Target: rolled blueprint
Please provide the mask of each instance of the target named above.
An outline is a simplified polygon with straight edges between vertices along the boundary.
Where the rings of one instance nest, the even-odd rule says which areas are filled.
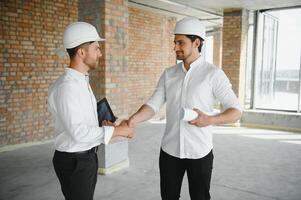
[[[180,118],[185,121],[190,121],[196,119],[198,117],[198,113],[195,111],[191,109],[186,108],[182,108],[180,112]]]

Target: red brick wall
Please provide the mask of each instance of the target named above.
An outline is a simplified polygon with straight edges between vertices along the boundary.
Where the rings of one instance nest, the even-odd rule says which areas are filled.
[[[49,86],[62,74],[64,69],[69,63],[69,59],[66,54],[62,59],[54,53],[55,49],[62,46],[62,37],[64,29],[68,24],[79,19],[94,24],[98,30],[107,40],[102,44],[103,50],[103,56],[100,67],[96,70],[90,72],[92,88],[98,100],[105,95],[109,100],[116,115],[120,117],[126,117],[134,111],[149,98],[163,69],[175,63],[175,57],[173,51],[173,30],[176,19],[133,8],[128,8],[128,1],[124,0],[80,1],[67,1],[16,1],[0,1],[0,31],[1,35],[0,44],[1,53],[0,58],[0,147],[9,144],[23,143],[48,139],[53,137],[53,121],[47,110],[47,94]]]
[[[244,81],[246,57],[246,47],[248,22],[247,11],[240,9],[225,9],[224,12],[222,44],[223,45],[222,56],[222,67],[225,72],[229,78],[232,84],[234,91],[239,98],[241,103],[243,103],[244,91]]]
[[[105,94],[109,101],[115,114],[120,118],[127,117],[128,109],[128,80],[128,13],[128,0],[105,0],[105,21],[104,26],[106,42],[105,43]]]
[[[177,19],[168,17],[147,11],[135,8],[129,8],[129,51],[128,88],[129,108],[130,114],[136,111],[142,104],[146,102],[151,95],[161,74],[165,68],[175,64],[175,55],[173,51],[174,44],[173,43],[174,36],[173,31]]]
[[[77,1],[64,1],[60,0],[54,1],[11,1],[7,0],[0,3],[0,34],[1,32],[0,47],[1,51],[0,58],[0,128],[0,146],[8,144],[22,143],[31,141],[47,139],[53,136],[52,127],[52,121],[48,112],[46,102],[47,98],[48,86],[63,72],[63,65],[68,60],[64,59],[60,59],[55,55],[54,50],[61,45],[63,28],[72,21],[77,18]]]
[[[98,32],[103,39],[105,35],[105,27],[104,23],[105,17],[105,2],[104,0],[100,1],[88,0],[79,0],[78,7],[78,15],[79,21],[84,21],[90,23],[95,26]],[[90,80],[90,84],[92,88],[94,94],[97,100],[99,100],[105,96],[105,65],[106,51],[105,47],[106,41],[105,42],[101,42],[99,43],[101,48],[102,55],[99,66],[96,69],[89,71]]]

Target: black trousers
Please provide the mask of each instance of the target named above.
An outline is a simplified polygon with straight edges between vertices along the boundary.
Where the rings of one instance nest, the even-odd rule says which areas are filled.
[[[97,154],[94,152],[84,153],[78,154],[55,151],[53,159],[53,163],[55,171],[61,185],[61,189],[66,200],[93,200],[93,198],[97,177],[98,161]]]
[[[181,159],[170,155],[165,152],[161,149],[159,161],[160,174],[160,178],[161,196],[162,200],[178,200],[180,197],[181,187],[184,174],[187,172],[188,181],[189,185],[189,192],[191,200],[210,200],[210,185],[213,163],[213,155],[212,151],[204,157],[199,159]]]

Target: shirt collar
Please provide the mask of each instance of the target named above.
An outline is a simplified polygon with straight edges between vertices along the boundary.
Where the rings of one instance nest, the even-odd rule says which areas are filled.
[[[68,67],[66,68],[65,69],[65,74],[67,74],[74,78],[78,80],[82,80],[85,81],[89,80],[89,76],[88,72],[87,74],[84,74],[76,70],[69,67]]]
[[[196,67],[197,66],[201,65],[204,61],[204,56],[200,55],[195,61],[191,63],[190,68],[190,70]],[[182,68],[185,73],[187,73],[187,71],[185,67],[184,68],[184,64],[182,61]]]

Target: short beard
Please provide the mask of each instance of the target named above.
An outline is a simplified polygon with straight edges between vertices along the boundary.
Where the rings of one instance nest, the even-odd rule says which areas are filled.
[[[89,63],[88,60],[84,60],[84,64],[89,67],[89,71],[90,70],[96,69],[99,65],[99,61],[97,61],[93,63]]]
[[[177,56],[176,54],[176,59],[179,60],[183,61],[186,60],[190,55],[191,57],[192,52],[189,53],[189,54],[185,56],[184,54],[181,54],[181,56]]]
[[[88,65],[90,70],[92,70],[98,68],[99,64],[98,62],[93,65],[89,64]]]

